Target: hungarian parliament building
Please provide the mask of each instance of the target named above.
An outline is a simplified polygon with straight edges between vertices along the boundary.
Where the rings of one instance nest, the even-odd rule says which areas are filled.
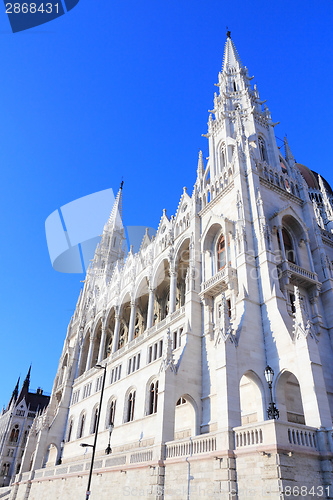
[[[333,192],[324,177],[295,161],[286,137],[281,152],[277,146],[271,114],[241,59],[228,32],[212,110],[209,115],[206,136],[209,148],[208,159],[199,153],[194,190],[183,189],[175,214],[169,217],[164,209],[155,237],[146,232],[138,253],[125,252],[125,231],[122,220],[122,203],[127,191],[121,186],[87,274],[74,313],[69,324],[49,403],[32,422],[19,469],[12,472],[8,496],[11,500],[78,499],[105,500],[111,498],[184,499],[215,498],[241,500],[251,498],[333,498],[333,432]]]

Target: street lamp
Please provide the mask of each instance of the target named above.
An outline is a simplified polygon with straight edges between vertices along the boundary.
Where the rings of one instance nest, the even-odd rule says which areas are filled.
[[[109,440],[108,445],[105,451],[106,454],[111,454],[112,452],[111,446],[110,445],[111,439],[111,435],[114,428],[114,425],[112,421],[109,426]]]
[[[268,384],[270,393],[270,402],[268,407],[267,412],[268,419],[278,419],[279,417],[279,410],[277,409],[273,400],[272,391],[272,385],[274,374],[274,372],[272,368],[271,368],[268,364],[265,369],[265,378]]]
[[[86,494],[86,500],[89,500],[90,493],[90,488],[92,476],[94,460],[95,456],[96,447],[98,431],[99,424],[102,405],[104,389],[105,385],[106,373],[106,366],[98,365],[98,364],[94,366],[96,367],[95,368],[103,369],[104,371],[101,390],[99,409],[97,416],[97,420],[95,430],[94,438],[94,442],[91,446],[91,444],[81,443],[80,447],[81,446],[86,447],[91,447],[92,449],[92,454],[88,482]]]
[[[57,465],[61,465],[62,464],[62,460],[63,450],[65,445],[65,441],[63,439],[60,444],[60,453],[59,458],[57,462]]]

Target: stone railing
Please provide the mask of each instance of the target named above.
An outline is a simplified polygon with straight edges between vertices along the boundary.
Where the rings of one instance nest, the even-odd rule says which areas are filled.
[[[286,277],[292,281],[295,280],[301,285],[308,287],[318,284],[318,279],[316,273],[301,267],[289,261],[285,261],[277,265],[281,277]]]
[[[317,429],[300,424],[296,424],[288,422],[281,422],[273,420],[268,420],[261,422],[252,424],[248,424],[240,427],[234,428],[235,438],[235,448],[238,449],[248,447],[277,445],[292,449],[300,447],[311,450],[318,450],[316,430]]]
[[[223,269],[207,280],[201,284],[201,294],[208,293],[212,294],[216,292],[221,290],[221,285],[224,284],[226,288],[231,282],[235,282],[237,279],[237,271],[233,268],[228,266]]]
[[[315,430],[308,428],[304,426],[293,426],[288,427],[288,440],[291,445],[306,447],[317,449],[317,438]]]
[[[263,442],[263,431],[261,426],[257,426],[259,427],[254,427],[236,432],[235,433],[235,444],[236,448],[247,446],[262,444]]]
[[[187,456],[191,456],[206,453],[212,452],[216,450],[216,436],[212,434],[208,434],[199,436],[188,439],[166,442],[166,451],[165,455],[166,459]]]
[[[316,281],[317,281],[317,277],[316,273],[312,272],[301,267],[293,263],[289,262],[289,269],[294,273],[300,274],[301,275],[311,280]]]
[[[48,467],[34,471],[22,473],[17,475],[14,482],[22,482],[37,479],[56,477],[64,477],[62,476],[84,473],[89,473],[91,461],[90,456],[87,460],[73,463],[66,463],[52,467]],[[95,471],[107,469],[114,467],[124,467],[139,463],[150,463],[154,458],[154,448],[147,448],[136,452],[131,450],[127,453],[116,454],[111,456],[96,457],[93,469]]]

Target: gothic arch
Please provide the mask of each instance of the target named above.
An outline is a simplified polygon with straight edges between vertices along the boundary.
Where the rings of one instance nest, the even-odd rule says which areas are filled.
[[[59,453],[58,446],[53,443],[51,443],[46,447],[43,460],[43,467],[51,467],[57,465],[57,462],[59,457]]]
[[[102,359],[105,359],[111,354],[114,337],[115,321],[115,317],[116,309],[113,305],[109,311],[105,324],[106,331],[105,342],[103,348]]]
[[[280,420],[301,424],[305,424],[305,418],[302,398],[300,386],[298,379],[290,370],[283,370],[277,377],[275,385],[277,407],[280,413]]]
[[[87,361],[89,349],[90,341],[90,329],[86,329],[85,336],[82,343],[80,357],[80,364],[78,372],[78,377],[82,375],[85,372],[86,368]]]
[[[208,165],[207,164],[206,169],[204,173],[203,184],[205,188],[209,183],[210,185],[210,166]]]
[[[133,421],[135,419],[136,407],[136,389],[133,385],[126,391],[124,401],[124,405],[123,422],[125,423]]]
[[[158,390],[159,380],[157,375],[152,375],[148,380],[146,384],[145,397],[145,415],[151,415],[156,413],[157,411],[158,395]]]
[[[264,407],[265,401],[265,395],[263,383],[258,375],[253,370],[247,370],[242,376],[239,383],[240,411],[241,409],[241,425],[245,425],[249,423],[261,421],[265,420],[265,411]]]
[[[108,429],[111,423],[111,421],[114,425],[117,406],[117,399],[115,395],[112,395],[109,399],[107,405],[106,417],[105,424],[105,428]]]
[[[73,437],[74,419],[74,418],[75,417],[71,416],[68,421],[68,424],[66,434],[66,442],[70,442]]]
[[[263,136],[259,135],[258,138],[258,144],[259,156],[260,160],[264,161],[268,163],[268,159],[267,148],[266,142]]]
[[[94,434],[95,433],[98,421],[99,406],[98,402],[97,404],[95,404],[91,413],[90,429],[89,432],[90,434]]]
[[[77,439],[84,437],[85,433],[87,414],[85,410],[83,410],[80,415],[78,422],[77,433]]]
[[[175,406],[174,421],[174,439],[181,439],[190,436],[194,436],[199,434],[199,415],[198,406],[195,400],[189,394],[185,393],[186,394],[179,395],[174,402]]]
[[[169,275],[170,268],[169,261],[164,256],[158,263],[155,269],[152,280],[153,286],[155,290],[154,309],[154,324],[164,319],[167,315],[169,311],[170,278],[170,273]]]
[[[91,360],[90,367],[94,367],[98,362],[98,358],[101,339],[102,331],[102,321],[101,319],[96,322],[95,327],[93,331],[93,347],[92,356]]]

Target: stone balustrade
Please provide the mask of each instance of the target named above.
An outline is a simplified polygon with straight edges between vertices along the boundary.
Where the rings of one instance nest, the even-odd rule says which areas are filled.
[[[296,424],[288,422],[281,422],[273,420],[268,420],[263,422],[245,425],[240,427],[234,428],[235,438],[235,450],[243,448],[266,445],[267,446],[275,445],[284,446],[287,448],[297,449],[299,447],[310,450],[318,450],[317,436],[315,428],[310,427],[300,424]]]
[[[205,435],[193,437],[193,438],[167,442],[166,445],[166,459],[179,457],[186,456],[191,456],[216,451],[216,436],[212,434],[205,434]]]
[[[227,266],[218,272],[213,276],[201,284],[201,295],[206,293],[213,296],[216,292],[221,290],[221,285],[222,287],[223,283],[226,289],[228,285],[237,280],[237,270],[231,267]]]
[[[130,466],[131,464],[146,463],[152,462],[154,458],[154,448],[148,448],[137,451],[132,450],[126,453],[115,454],[105,456],[97,457],[94,462],[94,471],[103,470],[113,468]],[[83,473],[87,473],[90,469],[91,459],[90,457],[84,461],[82,461],[71,463],[66,463],[52,467],[48,467],[34,471],[25,472],[16,476],[14,482],[20,482],[29,481],[36,479],[49,478]]]
[[[316,273],[309,270],[301,267],[295,264],[288,261],[285,261],[277,266],[280,272],[280,276],[288,277],[288,279],[306,287],[310,287],[319,283]]]

